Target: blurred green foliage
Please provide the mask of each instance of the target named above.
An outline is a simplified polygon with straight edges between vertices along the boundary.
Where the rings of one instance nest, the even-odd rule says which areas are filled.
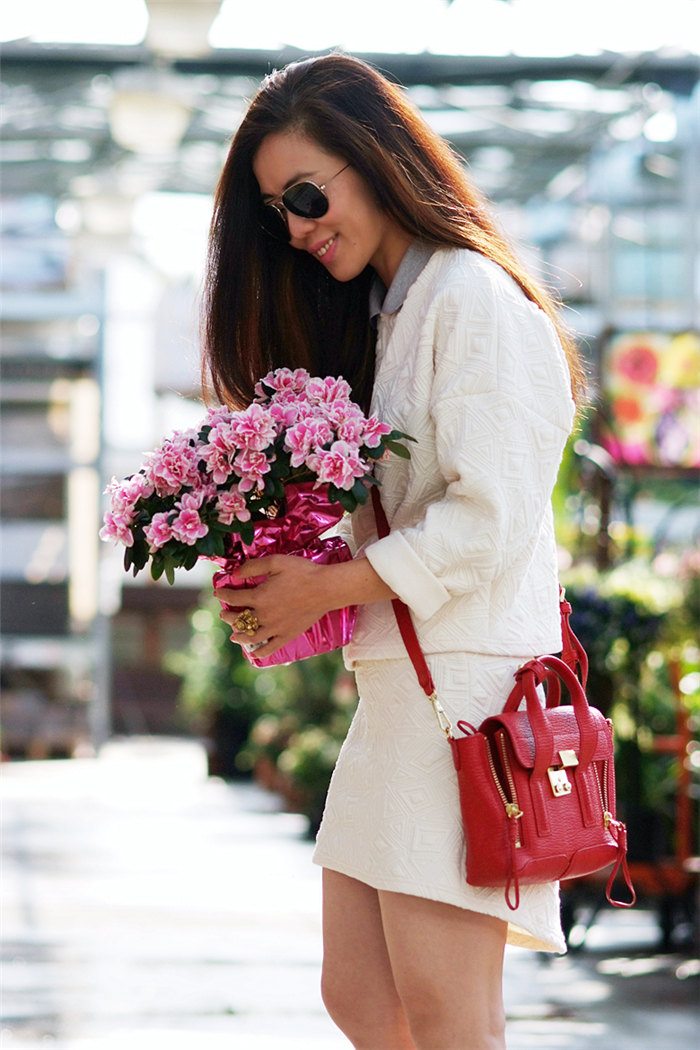
[[[262,784],[281,793],[290,808],[304,813],[309,819],[310,832],[314,833],[320,822],[328,784],[357,703],[354,677],[344,669],[340,650],[290,665],[261,669],[255,668],[244,659],[240,647],[230,641],[230,629],[219,617],[219,602],[210,598],[192,616],[192,638],[185,652],[169,654],[168,668],[182,677],[181,708],[190,728],[206,738],[210,759],[210,772],[229,777],[254,773]]]
[[[680,717],[687,717],[695,733],[700,725],[700,560],[692,555],[678,556],[667,552],[651,562],[640,558],[624,562],[605,572],[596,571],[590,564],[578,564],[561,575],[573,607],[572,626],[589,654],[590,665],[588,692],[589,700],[613,719],[617,744],[616,765],[619,809],[629,828],[631,859],[648,860],[673,854],[675,846],[675,800],[681,761],[696,775],[700,772],[700,751],[691,746],[689,753],[657,752],[655,745],[657,738],[677,735]]]

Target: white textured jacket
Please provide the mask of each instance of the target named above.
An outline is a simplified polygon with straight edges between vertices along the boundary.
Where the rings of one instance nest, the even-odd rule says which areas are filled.
[[[422,646],[426,653],[460,651],[528,657],[561,649],[557,563],[550,498],[574,415],[567,362],[552,323],[501,267],[468,249],[438,249],[414,282],[398,314],[380,316],[372,413],[415,438],[409,461],[394,456],[377,466],[383,504],[392,534],[378,540],[371,501],[342,522],[341,530],[356,555],[365,554],[377,573],[410,607]],[[390,601],[361,606],[354,637],[343,653],[349,667],[358,662],[405,655]]]

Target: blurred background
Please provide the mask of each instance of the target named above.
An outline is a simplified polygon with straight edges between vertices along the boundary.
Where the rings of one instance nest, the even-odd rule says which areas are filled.
[[[666,0],[662,10],[623,0],[567,4],[554,0],[353,0],[353,5],[269,0],[258,8],[235,0],[24,0],[3,12],[2,353],[1,581],[2,753],[7,762],[93,756],[110,740],[132,736],[195,738],[205,744],[208,773],[226,779],[256,778],[317,827],[328,779],[357,696],[337,654],[270,672],[251,671],[228,642],[208,595],[209,566],[178,574],[175,585],[124,574],[119,552],[98,541],[105,484],[138,468],[143,454],[174,428],[189,427],[203,416],[198,371],[198,304],[212,194],[232,135],[263,75],[295,58],[340,46],[369,60],[400,83],[434,128],[454,145],[523,257],[559,295],[590,367],[592,406],[567,451],[555,497],[563,579],[575,608],[574,626],[592,654],[592,699],[615,719],[622,808],[628,822],[639,890],[658,906],[661,936],[669,944],[688,933],[697,867],[697,723],[700,716],[699,385],[700,13],[696,0]],[[570,902],[569,928],[587,900],[584,886]]]

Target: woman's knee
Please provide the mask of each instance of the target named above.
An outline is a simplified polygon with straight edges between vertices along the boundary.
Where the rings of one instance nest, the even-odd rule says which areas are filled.
[[[486,997],[476,996],[456,1002],[445,995],[443,989],[423,980],[409,987],[403,986],[399,990],[410,1029],[417,1050],[505,1050],[505,1014],[500,996]]]
[[[382,995],[376,985],[362,988],[361,983],[350,984],[336,973],[332,965],[324,964],[321,981],[321,996],[327,1012],[336,1025],[350,1040],[355,1048],[366,1050],[404,1050],[413,1047],[407,1022],[401,1003],[396,995]]]
[[[431,995],[423,989],[421,994],[404,1001],[404,1007],[411,1035],[418,1050],[505,1050],[505,1014],[503,1008],[496,1004],[489,1006],[482,1004],[455,1004],[447,1002],[441,994]]]

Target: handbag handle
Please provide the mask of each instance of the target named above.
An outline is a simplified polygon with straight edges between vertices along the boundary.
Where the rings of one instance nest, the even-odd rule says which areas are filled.
[[[598,740],[598,730],[582,685],[572,669],[557,656],[547,655],[534,660],[529,661],[515,672],[516,682],[505,703],[504,713],[517,710],[524,696],[536,746],[535,768],[543,774],[552,762],[554,753],[554,742],[550,726],[545,716],[536,688],[541,682],[554,683],[553,697],[547,696],[547,707],[557,706],[561,697],[560,681],[567,686],[579,731],[579,746],[578,759],[581,767],[585,768],[593,758]]]

